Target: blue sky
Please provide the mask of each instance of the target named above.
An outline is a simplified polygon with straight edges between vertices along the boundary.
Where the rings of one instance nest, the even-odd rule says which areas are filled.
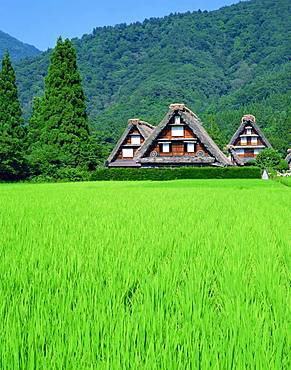
[[[181,12],[199,10],[213,10],[228,5],[239,2],[239,0],[7,0],[0,0],[0,5],[1,19],[0,30],[6,32],[24,42],[32,44],[42,50],[46,50],[49,47],[53,47],[59,35],[70,38],[82,36],[85,33],[90,33],[94,27],[108,25],[114,25],[118,23],[130,23],[136,21],[140,21],[150,17],[160,17],[168,14],[172,12]]]

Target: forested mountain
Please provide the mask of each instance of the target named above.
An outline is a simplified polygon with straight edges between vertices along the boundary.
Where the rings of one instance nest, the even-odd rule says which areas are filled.
[[[24,43],[20,41],[6,33],[0,31],[0,59],[2,59],[5,54],[7,49],[9,50],[10,54],[12,60],[16,61],[29,57],[34,57],[40,54],[41,53],[38,49],[33,46]]]
[[[109,143],[115,141],[126,124],[128,118],[138,117],[157,125],[172,102],[184,102],[203,119],[207,128],[216,122],[222,130],[225,144],[240,123],[241,116],[245,113],[255,114],[259,123],[272,143],[283,153],[290,144],[291,91],[291,5],[290,0],[251,0],[210,12],[190,12],[182,14],[172,14],[164,18],[147,20],[129,25],[122,24],[114,27],[95,28],[92,33],[73,41],[77,51],[79,67],[82,75],[89,115],[92,121]],[[47,74],[50,52],[46,52],[34,59],[23,61],[16,66],[16,70],[22,103],[27,116],[31,109],[32,96],[41,94],[43,87],[43,77]]]

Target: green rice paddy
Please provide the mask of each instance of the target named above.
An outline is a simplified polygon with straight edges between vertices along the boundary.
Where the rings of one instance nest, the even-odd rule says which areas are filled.
[[[168,182],[115,182],[56,184],[0,185],[0,369],[265,369],[290,369],[291,320],[290,275],[291,257],[291,188],[278,182],[257,180],[189,180]]]

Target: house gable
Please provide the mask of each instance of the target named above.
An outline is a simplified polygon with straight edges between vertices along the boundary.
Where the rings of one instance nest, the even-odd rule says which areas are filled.
[[[144,144],[137,152],[137,161],[143,165],[206,165],[212,165],[221,166],[230,165],[230,162],[213,141],[203,127],[197,116],[192,112],[183,104],[172,104],[168,113],[160,124],[156,128],[146,140]]]
[[[238,158],[244,163],[250,160],[254,160],[261,150],[267,148],[271,148],[271,145],[261,130],[256,123],[256,118],[252,115],[246,115],[242,117],[241,125],[233,136],[228,146],[231,157],[233,162],[239,165],[241,165],[238,160]]]
[[[123,134],[110,155],[106,163],[107,167],[140,167],[140,164],[136,162],[135,158],[138,150],[143,144],[147,138],[154,128],[153,126],[146,122],[142,121],[138,119],[131,119],[128,121],[128,125]]]

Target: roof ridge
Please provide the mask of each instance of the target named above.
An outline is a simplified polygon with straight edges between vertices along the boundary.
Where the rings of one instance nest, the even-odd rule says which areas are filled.
[[[194,117],[198,120],[199,120],[198,116],[183,103],[174,103],[169,106],[169,108],[170,110],[175,111],[179,110],[180,111],[185,111],[192,115]]]
[[[199,124],[202,126],[202,123],[199,118],[198,115],[197,115],[191,110],[186,106],[185,107],[185,111],[192,115],[193,117],[197,119]]]
[[[150,128],[155,129],[153,128],[157,127],[145,121],[140,121],[140,124],[143,125],[144,125]]]
[[[155,128],[155,126],[154,126],[149,123],[138,118],[132,118],[128,120],[128,125],[144,125],[149,127],[150,128]]]

